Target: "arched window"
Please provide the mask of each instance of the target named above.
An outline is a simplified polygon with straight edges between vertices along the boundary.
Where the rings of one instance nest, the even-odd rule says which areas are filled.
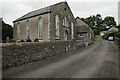
[[[65,16],[65,26],[68,27],[69,27],[69,24],[67,18]]]
[[[60,38],[59,29],[59,19],[58,15],[56,15],[55,20],[56,32],[56,39],[59,39]]]
[[[30,25],[29,20],[27,20],[26,25],[26,38],[29,39],[30,37]]]
[[[67,26],[67,18],[65,16],[65,26]]]
[[[18,21],[17,32],[17,39],[20,39],[20,23]]]
[[[74,37],[74,26],[72,21],[71,23],[71,32],[72,40]]]
[[[38,20],[38,38],[41,39],[42,39],[42,26],[43,28],[42,24],[43,20],[42,22],[42,17],[39,17]]]

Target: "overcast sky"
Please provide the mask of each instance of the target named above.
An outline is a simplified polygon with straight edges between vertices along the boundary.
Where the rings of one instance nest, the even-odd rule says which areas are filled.
[[[77,16],[85,18],[90,16],[91,15],[101,14],[103,18],[107,16],[111,16],[115,17],[116,22],[118,23],[118,2],[119,0],[65,0],[68,2],[68,4],[70,7],[73,13],[74,17],[78,17]],[[48,6],[52,4],[58,3],[64,1],[66,1],[64,0],[0,0],[0,17],[4,17],[3,18],[5,22],[11,25],[13,25],[13,21],[27,13],[31,11],[32,11]]]

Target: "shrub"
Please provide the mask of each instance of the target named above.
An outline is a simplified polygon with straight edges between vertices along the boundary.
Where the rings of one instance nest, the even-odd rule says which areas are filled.
[[[29,37],[26,41],[27,42],[32,42]]]
[[[25,42],[23,39],[19,42]]]
[[[110,31],[112,32],[107,32],[106,34],[102,36],[102,38],[107,39],[108,39],[109,36],[113,36],[114,37],[115,36],[120,37],[120,32],[114,31]]]
[[[119,32],[114,35],[119,38],[120,38],[120,32]]]
[[[33,41],[35,42],[39,42],[39,39],[37,38]]]
[[[95,29],[94,32],[95,35],[100,35],[100,31]]]
[[[101,37],[104,39],[108,39],[110,33],[109,32],[107,33]]]

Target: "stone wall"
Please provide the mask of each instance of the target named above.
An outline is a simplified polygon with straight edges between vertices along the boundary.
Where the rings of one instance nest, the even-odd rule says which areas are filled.
[[[120,50],[120,39],[116,37],[115,36],[115,40],[114,40],[116,47],[117,45],[118,50]]]
[[[120,39],[116,37],[115,36],[115,40],[114,40],[116,47],[117,45],[118,57],[117,55],[118,59],[118,77],[120,80]]]
[[[30,42],[26,43],[6,43],[2,44],[2,68],[5,69],[6,69],[22,65],[23,64],[32,62],[40,60],[51,57],[52,56],[63,54],[68,52],[79,48],[84,46],[83,42],[81,41],[57,41],[53,42],[36,42],[28,43]]]

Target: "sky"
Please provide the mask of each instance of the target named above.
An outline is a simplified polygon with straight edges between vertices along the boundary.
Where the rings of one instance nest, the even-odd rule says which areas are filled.
[[[110,16],[115,17],[115,21],[116,21],[118,25],[118,4],[119,0],[66,0],[72,12],[73,12],[74,17],[78,17],[77,16],[81,18],[85,18],[91,16],[89,15],[93,16],[91,15],[101,14],[101,15],[104,19],[106,16]],[[66,1],[64,0],[0,0],[0,17],[2,17],[5,22],[11,25],[13,25],[13,21],[27,13],[44,7],[57,3],[64,1]]]

